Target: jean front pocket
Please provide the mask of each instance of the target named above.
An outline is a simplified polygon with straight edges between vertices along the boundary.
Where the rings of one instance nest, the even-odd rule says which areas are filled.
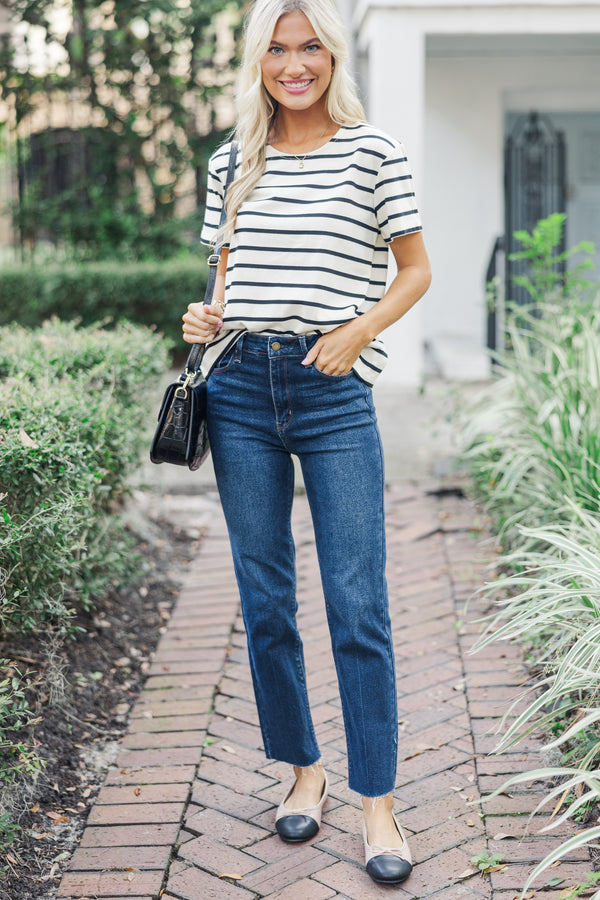
[[[225,350],[222,356],[218,360],[212,369],[212,373],[221,373],[227,371],[236,358],[236,351],[237,343],[234,343],[232,346]]]
[[[328,379],[335,381],[338,381],[346,379],[353,375],[353,369],[350,369],[347,373],[339,375],[335,375],[326,373],[321,370],[317,367],[316,363],[312,363],[312,368],[317,374],[323,378]]]

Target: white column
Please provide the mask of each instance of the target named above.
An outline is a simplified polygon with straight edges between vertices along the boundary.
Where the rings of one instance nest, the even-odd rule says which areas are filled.
[[[410,14],[398,9],[378,9],[370,11],[368,19],[369,48],[368,79],[369,100],[368,105],[370,122],[404,143],[415,180],[418,204],[422,206],[422,181],[424,150],[425,96],[425,35],[421,26]],[[383,334],[389,353],[389,362],[380,380],[388,384],[419,385],[422,379],[424,361],[421,311],[418,303],[407,315]],[[390,277],[396,272],[390,252]]]
[[[354,4],[353,0],[337,0],[337,6],[345,26],[346,36],[348,42],[351,61],[353,54],[353,43],[352,20]]]

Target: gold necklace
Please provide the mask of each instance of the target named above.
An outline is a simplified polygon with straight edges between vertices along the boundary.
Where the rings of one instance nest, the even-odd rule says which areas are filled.
[[[303,155],[289,154],[299,162],[299,168],[304,170],[305,166],[304,163],[307,156],[309,152],[315,152],[312,150],[306,151]],[[319,142],[327,133],[328,129],[327,129],[314,141]],[[272,142],[271,140],[271,144],[275,143],[278,141]],[[318,147],[314,149],[319,149]]]

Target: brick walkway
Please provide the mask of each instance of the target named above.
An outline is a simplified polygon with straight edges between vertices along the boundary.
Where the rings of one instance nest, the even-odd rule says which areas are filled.
[[[341,710],[325,620],[308,507],[302,496],[296,499],[294,529],[297,540],[300,615],[316,729],[332,785],[319,835],[306,845],[285,845],[274,832],[274,810],[291,783],[287,766],[264,759],[224,522],[216,513],[199,555],[190,566],[167,631],[162,638],[144,691],[137,704],[115,768],[110,770],[58,894],[62,898],[179,898],[185,900],[374,900],[381,897],[492,900],[517,898],[532,865],[557,843],[556,834],[540,835],[542,816],[527,822],[540,797],[538,785],[527,785],[480,807],[469,802],[501,784],[507,774],[541,765],[534,741],[502,756],[488,756],[494,745],[493,729],[526,676],[516,647],[497,645],[471,657],[468,651],[479,624],[462,625],[464,602],[485,579],[486,551],[478,536],[478,514],[468,502],[452,493],[430,493],[416,485],[399,485],[388,492],[388,572],[397,657],[400,727],[397,810],[410,835],[416,867],[409,881],[396,888],[375,885],[364,872],[360,824],[360,798],[347,790]],[[534,885],[535,897],[556,898],[590,869],[585,850],[545,873]],[[508,865],[493,874],[476,874],[470,858],[486,849],[503,854]],[[474,603],[470,615],[481,612]]]

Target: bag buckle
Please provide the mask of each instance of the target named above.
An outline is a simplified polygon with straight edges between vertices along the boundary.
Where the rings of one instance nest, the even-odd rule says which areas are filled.
[[[180,385],[175,391],[174,396],[180,399],[187,399],[187,388],[193,379],[195,374],[194,372],[190,372],[187,368],[185,370],[180,377],[183,380]]]
[[[221,258],[219,254],[212,254],[208,257],[207,261],[209,266],[218,266]]]

